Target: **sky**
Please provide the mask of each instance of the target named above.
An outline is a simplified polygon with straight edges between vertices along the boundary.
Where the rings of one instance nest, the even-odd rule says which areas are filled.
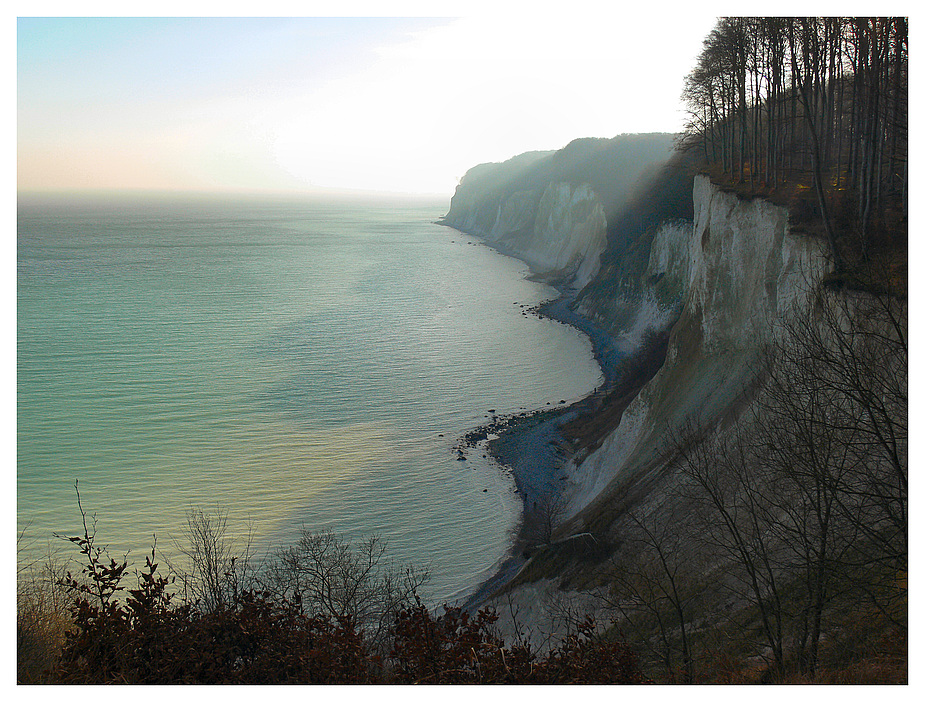
[[[488,11],[473,4],[445,7],[435,2],[395,8],[418,11],[382,17],[289,16],[249,17],[22,17],[17,19],[17,190],[119,189],[213,191],[303,191],[321,188],[408,193],[450,194],[467,169],[481,162],[502,161],[525,151],[558,149],[578,137],[612,137],[622,133],[681,131],[685,116],[679,93],[716,18],[708,12],[659,14],[657,33],[650,30],[653,15],[616,13],[613,3],[575,4],[571,12]],[[300,15],[319,7],[303,3],[289,8]],[[373,8],[338,4],[339,13]],[[415,16],[432,7],[438,16]],[[391,3],[376,4],[380,15]],[[196,3],[177,6],[189,13]]]

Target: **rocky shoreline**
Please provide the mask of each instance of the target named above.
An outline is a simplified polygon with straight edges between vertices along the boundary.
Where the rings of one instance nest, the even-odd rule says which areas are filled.
[[[567,406],[563,399],[559,404],[510,415],[497,415],[489,409],[491,420],[462,437],[455,448],[461,460],[468,451],[482,450],[512,472],[517,492],[523,504],[523,520],[512,542],[510,556],[500,565],[495,574],[480,586],[467,600],[463,606],[474,611],[515,576],[528,559],[526,551],[534,537],[529,532],[532,512],[544,509],[560,492],[558,472],[574,454],[575,449],[562,430],[565,425],[583,416],[590,416],[601,407],[604,399],[614,388],[623,356],[619,354],[610,335],[573,309],[577,291],[569,286],[567,279],[533,274],[530,278],[553,286],[559,292],[556,297],[526,312],[571,326],[585,334],[591,342],[594,355],[603,375],[603,381],[592,393]],[[503,248],[481,242],[502,254],[520,258]]]

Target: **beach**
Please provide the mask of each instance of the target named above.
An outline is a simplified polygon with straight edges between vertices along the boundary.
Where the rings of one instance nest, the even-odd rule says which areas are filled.
[[[467,599],[466,608],[476,610],[496,591],[516,576],[528,559],[537,539],[535,522],[540,514],[550,519],[551,504],[561,505],[561,478],[558,471],[574,456],[577,448],[574,433],[568,431],[568,427],[593,416],[612,401],[617,389],[620,365],[626,358],[618,351],[609,334],[573,309],[577,293],[568,283],[533,273],[527,278],[553,286],[559,292],[556,297],[524,312],[570,326],[585,334],[591,342],[594,356],[603,377],[602,381],[591,393],[570,404],[563,400],[535,409],[503,416],[489,410],[489,421],[462,437],[457,448],[460,456],[476,453],[489,456],[505,470],[510,471],[523,507],[523,515],[511,545],[509,555],[492,575]],[[514,258],[522,259],[501,247],[482,242],[487,247]]]

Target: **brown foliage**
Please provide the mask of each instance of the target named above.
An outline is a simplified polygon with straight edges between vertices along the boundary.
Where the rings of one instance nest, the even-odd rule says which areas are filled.
[[[624,684],[644,682],[632,651],[621,643],[606,640],[594,634],[595,624],[590,618],[579,625],[577,633],[567,636],[563,643],[540,660],[527,644],[518,644],[507,649],[492,627],[498,615],[483,609],[473,616],[458,608],[445,606],[443,614],[435,618],[419,602],[416,607],[401,611],[396,624],[393,657],[395,666],[394,682],[404,683],[547,684]]]
[[[493,683],[629,683],[642,682],[632,651],[624,645],[595,636],[594,621],[587,620],[562,645],[540,660],[524,643],[507,649],[493,627],[498,615],[485,609],[473,615],[454,607],[444,607],[444,614],[434,617],[414,594],[414,605],[400,604],[387,631],[389,645],[383,649],[376,630],[356,626],[352,615],[307,613],[302,596],[250,589],[235,591],[230,599],[205,609],[194,602],[173,603],[172,579],[159,573],[154,548],[132,588],[125,585],[126,563],[109,558],[104,549],[95,545],[95,532],[85,524],[84,536],[67,539],[79,547],[85,563],[77,577],[68,572],[60,583],[69,594],[73,623],[49,682],[72,684],[230,684]]]
[[[369,679],[369,668],[362,639],[349,620],[335,621],[326,617],[307,617],[293,607],[280,606],[259,593],[245,591],[235,602],[203,613],[186,604],[174,607],[166,590],[169,580],[158,574],[153,552],[146,560],[146,568],[138,577],[138,588],[130,590],[128,600],[105,605],[103,600],[93,598],[73,577],[66,584],[76,595],[72,606],[76,629],[67,636],[55,682],[100,684],[107,683],[168,684],[191,683],[362,683]]]

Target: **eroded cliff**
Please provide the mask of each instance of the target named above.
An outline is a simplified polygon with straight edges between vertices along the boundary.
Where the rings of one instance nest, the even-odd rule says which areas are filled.
[[[826,271],[825,246],[817,239],[789,234],[788,211],[761,200],[746,201],[720,190],[704,176],[696,177],[693,188],[694,220],[687,225],[674,222],[661,225],[655,235],[644,280],[650,281],[631,298],[616,296],[611,307],[621,319],[629,350],[641,348],[646,338],[672,327],[663,366],[626,409],[619,422],[594,451],[579,455],[568,464],[570,513],[584,528],[591,522],[599,523],[606,505],[629,483],[646,484],[664,467],[659,459],[665,452],[672,432],[691,420],[706,426],[722,420],[754,378],[757,357],[780,318],[808,304],[810,293]],[[594,313],[598,316],[607,315],[598,307]]]
[[[555,637],[563,629],[562,611],[598,612],[602,619],[607,617],[608,577],[632,552],[626,553],[625,541],[638,525],[639,515],[647,515],[648,528],[667,520],[685,534],[698,498],[676,499],[681,480],[670,460],[679,431],[689,424],[701,427],[729,427],[751,399],[750,390],[756,386],[763,350],[783,318],[808,306],[828,266],[824,241],[790,232],[788,210],[760,200],[747,201],[720,189],[703,176],[695,177],[692,186],[692,219],[670,218],[620,241],[618,256],[605,254],[603,267],[578,296],[577,309],[607,331],[624,358],[624,371],[604,396],[589,401],[584,413],[565,427],[573,452],[556,473],[560,495],[554,504],[559,525],[547,543],[515,553],[507,574],[482,599],[505,613],[498,623],[504,635],[513,636],[523,627]],[[671,558],[695,561],[701,577],[723,577],[722,566],[694,553],[673,553]],[[525,523],[532,518],[527,505]],[[645,370],[640,382],[637,367]]]
[[[461,186],[450,212],[466,216],[447,221],[528,262],[536,272],[556,272],[571,283],[573,309],[591,322],[612,348],[619,362],[612,382],[578,408],[569,421],[556,425],[567,439],[566,459],[556,473],[558,526],[549,544],[515,554],[516,567],[509,567],[503,601],[521,607],[522,619],[536,626],[548,613],[546,604],[563,583],[594,583],[595,561],[620,541],[621,522],[631,509],[654,509],[664,503],[668,453],[679,429],[689,423],[716,427],[742,409],[745,394],[755,382],[762,350],[781,318],[806,306],[827,268],[825,242],[790,231],[788,210],[759,199],[746,200],[718,188],[706,176],[692,176],[681,155],[602,219],[605,208],[590,185],[553,181],[534,191],[512,188],[491,202],[492,216],[466,202]],[[525,505],[525,523],[530,521],[535,505]]]
[[[583,289],[600,270],[600,258],[608,243],[608,219],[622,210],[646,172],[664,162],[671,152],[673,136],[664,134],[626,135],[610,140],[581,138],[557,152],[535,152],[519,156],[499,164],[482,164],[470,170],[461,181],[442,223],[480,237],[493,246],[528,263],[535,273],[570,278],[573,285]]]

